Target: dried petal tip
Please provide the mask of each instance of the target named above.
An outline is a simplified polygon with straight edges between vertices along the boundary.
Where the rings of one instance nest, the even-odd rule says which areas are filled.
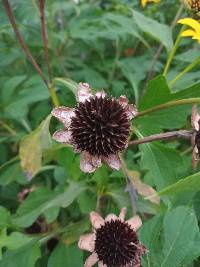
[[[92,97],[91,89],[89,85],[90,84],[84,83],[79,83],[77,89],[77,98],[78,102],[84,102],[91,97]]]
[[[144,253],[144,250],[139,241],[136,233],[130,226],[129,224],[118,219],[110,220],[105,223],[101,228],[97,229],[96,234],[95,247],[95,251],[98,256],[99,260],[108,267],[118,266],[122,267],[131,266],[135,266],[135,264],[138,264],[138,259],[140,263],[140,255]]]

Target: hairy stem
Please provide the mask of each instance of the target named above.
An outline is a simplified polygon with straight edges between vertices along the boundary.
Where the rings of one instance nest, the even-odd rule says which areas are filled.
[[[168,140],[180,138],[187,139],[191,139],[193,132],[194,131],[180,130],[179,131],[175,131],[163,133],[152,135],[148,136],[138,140],[131,141],[130,140],[129,145],[137,145],[146,143],[161,140]]]
[[[147,109],[138,113],[137,116],[143,116],[150,113],[160,110],[168,108],[175,106],[190,104],[193,104],[200,103],[200,97],[198,98],[191,98],[178,100],[174,100],[157,106]]]

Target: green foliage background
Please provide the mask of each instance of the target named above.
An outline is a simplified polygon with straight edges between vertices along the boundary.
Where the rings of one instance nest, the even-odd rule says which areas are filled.
[[[47,88],[25,56],[17,41],[1,2],[0,18],[0,165],[0,267],[58,267],[83,266],[87,254],[80,251],[77,247],[77,240],[81,234],[90,230],[89,213],[99,207],[104,216],[110,212],[118,212],[121,207],[128,206],[128,217],[133,213],[129,194],[130,186],[127,187],[123,171],[115,172],[104,165],[93,174],[83,174],[79,168],[80,158],[70,147],[65,147],[51,140],[50,134],[60,127],[49,115],[53,107]],[[139,2],[135,0],[84,0],[80,1],[48,0],[46,6],[46,20],[48,35],[50,59],[55,87],[61,105],[72,106],[76,104],[74,85],[71,80],[77,82],[84,81],[90,84],[95,91],[103,88],[109,94],[115,96],[126,95],[131,103],[137,103],[140,112],[172,100],[200,97],[200,72],[198,67],[191,71],[170,88],[169,83],[182,69],[199,56],[199,45],[190,39],[183,39],[166,77],[161,75],[169,53],[180,28],[179,24],[172,31],[170,26],[180,6],[180,1],[168,0],[142,9]],[[139,233],[140,240],[150,252],[142,258],[142,267],[200,267],[200,236],[198,223],[200,219],[199,200],[200,172],[193,173],[191,167],[191,142],[176,140],[172,142],[155,142],[129,147],[124,155],[125,160],[134,182],[134,173],[138,174],[143,182],[156,190],[161,199],[158,205],[138,194],[135,205],[138,213],[143,218],[143,225]],[[191,129],[190,121],[191,105],[174,106],[133,119],[133,139],[174,129]],[[47,69],[43,55],[43,46],[41,38],[39,11],[35,0],[11,0],[11,4],[20,30],[29,48],[47,76]],[[152,64],[152,60],[160,44],[165,46],[156,64],[154,76],[150,82],[146,80]],[[35,188],[21,204],[19,194],[24,188]],[[182,17],[189,15],[187,10],[183,10]],[[31,181],[26,178],[34,175]]]

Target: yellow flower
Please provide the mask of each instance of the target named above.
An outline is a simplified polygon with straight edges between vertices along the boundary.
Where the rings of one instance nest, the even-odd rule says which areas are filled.
[[[161,1],[159,0],[141,0],[141,3],[142,7],[145,7],[147,3],[151,2],[158,3]]]
[[[197,13],[200,12],[200,0],[184,0],[184,1],[189,8],[193,11]]]
[[[190,18],[183,18],[185,19],[180,19],[178,22],[178,23],[189,26],[192,28],[187,30],[186,30],[181,33],[182,38],[183,37],[187,37],[189,36],[196,40],[200,43],[200,24],[197,20]]]

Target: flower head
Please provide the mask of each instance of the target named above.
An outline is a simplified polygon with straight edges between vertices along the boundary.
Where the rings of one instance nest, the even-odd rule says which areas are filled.
[[[77,90],[77,98],[78,102],[76,107],[74,109],[66,107],[59,107],[52,110],[52,115],[58,119],[64,124],[65,128],[64,130],[59,130],[53,134],[53,138],[57,141],[66,144],[71,144],[77,152],[81,152],[81,158],[80,167],[83,172],[94,172],[96,168],[101,166],[102,161],[107,163],[111,168],[119,170],[121,164],[118,153],[122,151],[127,147],[127,143],[130,130],[130,121],[137,113],[136,107],[133,105],[129,105],[126,97],[122,96],[118,99],[106,96],[104,92],[98,92],[93,96],[89,84],[83,83],[79,83]]]
[[[104,220],[99,214],[95,212],[91,212],[90,217],[91,222],[93,227],[93,233],[84,235],[80,237],[78,245],[80,249],[86,250],[92,253],[88,258],[85,263],[84,267],[92,267],[97,261],[99,267],[140,267],[140,259],[141,255],[147,252],[146,248],[139,242],[136,231],[138,230],[142,223],[139,216],[135,216],[125,222],[125,217],[126,209],[122,208],[119,217],[113,214],[109,214]]]
[[[200,12],[200,0],[184,0],[184,1],[189,8],[196,13]]]
[[[145,7],[147,3],[154,2],[154,3],[158,3],[161,1],[159,0],[141,0],[141,3],[142,7]]]
[[[194,132],[192,138],[192,145],[193,149],[192,160],[192,165],[194,170],[196,169],[197,165],[197,161],[199,160],[200,156],[200,114],[198,112],[197,107],[195,104],[192,109],[192,113],[191,120],[192,127]]]
[[[196,40],[200,43],[200,24],[197,20],[190,18],[186,18],[179,20],[178,23],[189,26],[193,29],[189,29],[182,32],[181,35],[183,37],[191,37]]]

